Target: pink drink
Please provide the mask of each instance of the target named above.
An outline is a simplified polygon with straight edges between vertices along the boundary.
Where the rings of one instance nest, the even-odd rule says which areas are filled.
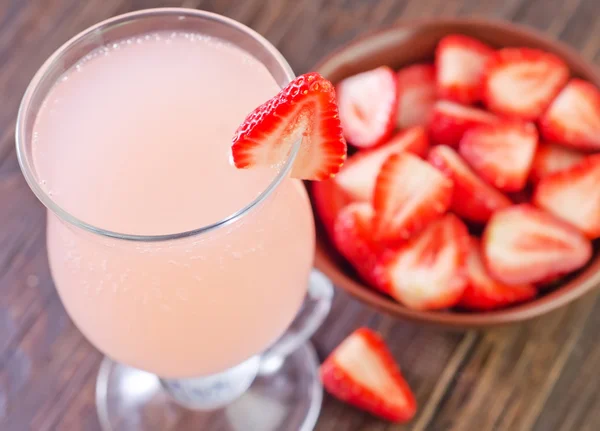
[[[276,173],[274,169],[237,170],[228,162],[232,135],[248,113],[278,92],[276,82],[261,63],[238,48],[198,34],[157,33],[123,41],[91,53],[54,85],[37,117],[33,137],[33,157],[40,184],[56,203],[79,219],[106,230],[139,235],[163,235],[192,230],[217,222],[253,202],[270,184]],[[64,305],[77,326],[95,346],[114,360],[169,378],[198,376],[222,371],[264,350],[282,334],[296,314],[304,296],[313,259],[314,229],[308,198],[300,182],[285,178],[275,192],[237,221],[203,234],[168,242],[134,242],[101,237],[68,225],[50,213],[48,223],[48,252],[53,276]]]

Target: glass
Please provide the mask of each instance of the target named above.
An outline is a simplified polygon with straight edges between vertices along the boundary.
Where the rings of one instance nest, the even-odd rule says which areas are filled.
[[[266,189],[244,208],[216,223],[190,231],[171,234],[146,236],[110,231],[78,219],[56,203],[43,188],[33,162],[33,131],[36,118],[48,93],[60,77],[87,54],[110,43],[157,31],[185,31],[216,37],[237,46],[260,61],[282,88],[293,78],[293,73],[281,54],[261,36],[233,20],[203,11],[183,9],[153,9],[122,15],[103,22],[79,34],[56,51],[39,70],[26,91],[19,112],[16,131],[17,152],[22,171],[32,191],[48,209],[47,243],[50,265],[57,290],[71,318],[86,337],[107,356],[98,375],[96,397],[100,422],[104,430],[295,430],[312,430],[317,420],[323,392],[318,377],[318,360],[308,340],[328,314],[334,290],[328,279],[311,267],[314,250],[314,227],[309,202],[301,183],[288,175],[300,143],[295,144],[290,156]],[[251,243],[253,252],[232,257],[231,248]],[[272,257],[277,253],[291,258],[278,260],[278,268],[273,268]],[[286,245],[289,237],[299,240]],[[193,278],[200,287],[189,283]]]

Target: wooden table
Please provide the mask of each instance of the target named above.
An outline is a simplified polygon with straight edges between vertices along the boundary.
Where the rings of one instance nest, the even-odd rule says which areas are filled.
[[[161,6],[182,6],[211,10],[231,17],[256,29],[278,47],[297,73],[307,72],[328,51],[352,39],[358,33],[406,19],[436,16],[484,16],[529,24],[579,49],[588,60],[600,62],[600,0],[210,0],[0,0],[0,90],[2,105],[0,112],[0,431],[99,430],[94,403],[94,384],[101,355],[85,340],[66,315],[54,289],[46,260],[43,209],[29,190],[20,173],[14,149],[14,122],[19,101],[30,79],[45,58],[72,35],[105,18],[136,9]],[[381,331],[391,346],[417,396],[420,407],[417,418],[408,426],[390,426],[326,396],[317,431],[448,430],[473,431],[594,431],[600,429],[600,342],[600,302],[594,293],[567,308],[522,326],[484,332],[448,333],[394,320],[369,310],[338,291],[332,315],[314,339],[319,352],[323,357],[358,325],[368,325]]]

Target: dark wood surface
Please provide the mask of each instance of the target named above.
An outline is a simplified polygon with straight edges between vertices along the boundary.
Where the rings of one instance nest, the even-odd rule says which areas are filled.
[[[54,289],[46,262],[43,209],[28,189],[20,173],[14,150],[14,125],[18,104],[29,80],[45,58],[73,34],[107,17],[137,9],[160,6],[182,6],[210,10],[232,17],[254,28],[277,46],[298,74],[308,71],[327,52],[361,33],[405,19],[436,16],[475,16],[510,20],[532,26],[575,47],[590,61],[600,63],[600,1],[594,0],[155,0],[0,0],[0,305],[0,431],[99,430],[94,404],[94,383],[101,355],[84,339],[66,315]],[[419,414],[409,426],[390,426],[326,396],[317,431],[451,430],[470,431],[595,431],[600,429],[600,336],[600,300],[594,293],[565,309],[524,325],[479,333],[449,333],[397,321],[375,313],[339,292],[331,315],[314,340],[322,358],[357,326],[367,324],[384,334],[419,400]]]

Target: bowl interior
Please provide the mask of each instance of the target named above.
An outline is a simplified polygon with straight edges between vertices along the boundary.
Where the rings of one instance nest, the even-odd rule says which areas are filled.
[[[402,23],[394,27],[358,38],[327,57],[314,68],[335,84],[346,77],[384,65],[397,69],[415,63],[433,60],[436,45],[445,35],[457,33],[474,37],[496,48],[515,46],[521,46],[541,49],[556,54],[566,62],[574,76],[583,78],[600,87],[600,73],[577,53],[562,43],[549,39],[535,31],[505,22],[470,20],[433,20],[417,22]],[[543,292],[535,300],[497,311],[481,312],[439,311],[417,311],[409,309],[363,284],[352,268],[336,251],[316,215],[318,236],[317,241],[316,266],[331,278],[334,283],[365,303],[391,315],[421,322],[453,328],[476,328],[518,322],[544,314],[572,301],[600,284],[600,262],[598,243],[594,244],[594,257],[586,267]]]

